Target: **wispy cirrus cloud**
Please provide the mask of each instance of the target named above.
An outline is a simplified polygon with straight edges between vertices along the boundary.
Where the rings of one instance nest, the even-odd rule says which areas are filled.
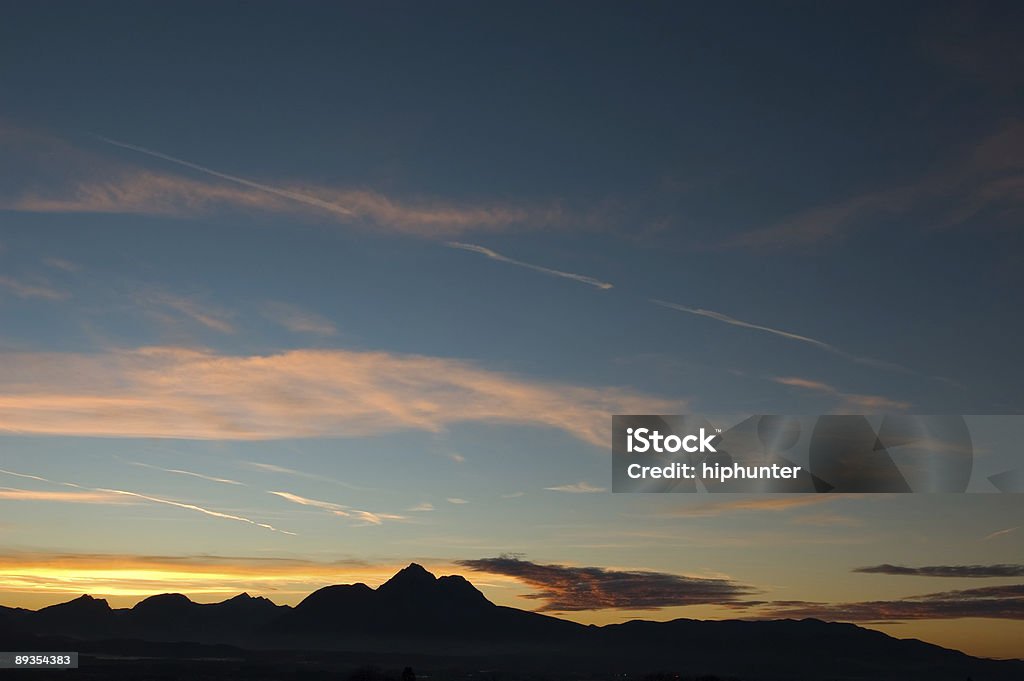
[[[204,215],[226,210],[254,211],[328,220],[344,224],[369,226],[379,230],[425,237],[450,237],[471,232],[494,232],[514,228],[530,229],[575,224],[591,225],[602,218],[593,215],[569,215],[559,204],[520,204],[492,201],[462,202],[439,199],[402,198],[363,188],[320,186],[300,181],[258,181],[138,145],[99,136],[95,138],[110,148],[116,148],[203,176],[201,180],[181,174],[139,168],[135,164],[77,147],[46,133],[18,128],[0,123],[0,142],[6,150],[25,160],[46,182],[36,181],[31,188],[9,189],[0,199],[0,208],[29,212],[71,212],[155,215],[185,217]]]
[[[265,304],[262,309],[263,315],[270,320],[292,332],[310,334],[322,336],[334,336],[338,332],[336,326],[329,320],[317,314],[287,303],[272,301]]]
[[[796,601],[740,602],[725,605],[742,609],[758,608],[759,617],[776,618],[814,618],[832,621],[863,622],[973,618],[990,618],[1019,620],[1024,619],[1024,584],[939,592],[890,600],[832,603]]]
[[[82,267],[76,263],[66,259],[54,257],[48,257],[43,260],[43,263],[54,269],[69,273],[75,273],[81,271]]]
[[[132,502],[119,495],[103,491],[48,491],[30,490],[6,487],[0,487],[0,500],[19,501],[30,501],[91,504],[125,504]]]
[[[1013,120],[974,143],[956,158],[946,159],[941,165],[899,185],[864,192],[801,211],[776,224],[746,231],[727,240],[723,247],[752,249],[808,247],[836,241],[859,230],[866,230],[886,216],[900,216],[923,209],[925,215],[917,218],[922,228],[940,229],[960,226],[983,214],[991,216],[994,224],[1016,224],[1024,208],[1024,121]]]
[[[835,495],[821,494],[806,494],[780,495],[743,497],[721,501],[711,501],[670,510],[659,515],[666,517],[710,517],[739,512],[776,513],[845,501],[860,498],[860,495],[852,494]],[[739,495],[727,495],[733,497]]]
[[[136,303],[145,311],[161,315],[168,310],[175,312],[196,323],[207,328],[221,333],[230,334],[235,332],[235,327],[229,320],[231,316],[228,312],[217,307],[200,301],[194,298],[162,291],[151,291],[147,293],[139,293],[134,296]]]
[[[497,261],[529,269],[553,276],[568,279],[589,285],[599,289],[605,290],[613,288],[613,284],[587,276],[541,266],[510,258],[483,246],[458,242],[450,242],[446,245],[452,248],[476,253]]]
[[[455,561],[460,565],[474,571],[513,577],[537,590],[525,598],[546,601],[540,610],[561,612],[606,609],[651,610],[678,606],[726,603],[753,592],[751,588],[726,579],[694,577],[640,570],[623,570],[594,567],[577,567],[559,564],[539,564],[513,556]]]
[[[296,350],[267,355],[228,355],[188,348],[158,347],[96,353],[0,353],[0,430],[23,433],[109,437],[171,437],[195,439],[258,440],[317,437],[359,437],[403,430],[441,431],[452,424],[467,422],[518,424],[559,429],[597,447],[606,447],[608,415],[616,413],[673,413],[685,404],[617,388],[593,388],[533,380],[483,369],[469,362],[436,357],[341,350]]]
[[[984,537],[983,536],[983,540],[990,540],[1006,536],[1017,531],[1020,527],[1012,527],[992,532]]]
[[[101,142],[143,154],[194,170],[220,179],[225,180],[299,203],[309,205],[316,208],[350,217],[354,212],[350,209],[314,196],[257,182],[222,172],[151,149],[101,136],[96,136]]]
[[[1006,577],[1024,577],[1024,564],[966,565],[955,565],[912,567],[888,564],[877,565],[857,568],[852,571],[858,573],[908,576],[981,578]]]
[[[19,298],[26,299],[42,299],[52,301],[66,300],[69,296],[66,292],[58,290],[44,283],[26,281],[8,276],[0,275],[0,290],[5,290]]]
[[[574,483],[555,486],[545,488],[546,490],[571,493],[599,493],[608,491],[603,487],[598,487],[584,481]]]
[[[382,513],[378,513],[361,510],[354,510],[354,515],[368,525],[380,525],[387,521],[397,521],[406,520],[405,516],[398,514]]]
[[[769,379],[779,384],[798,388],[830,396],[841,400],[838,411],[866,412],[895,411],[904,411],[910,408],[910,403],[881,396],[849,393],[843,392],[832,386],[818,381],[797,377],[774,377]]]

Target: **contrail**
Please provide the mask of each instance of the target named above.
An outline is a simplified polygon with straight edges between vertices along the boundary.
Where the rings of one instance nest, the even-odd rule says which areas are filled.
[[[350,507],[338,504],[308,498],[282,491],[268,491],[268,493],[282,498],[297,504],[313,507],[328,511],[337,515],[346,517],[350,515]]]
[[[132,492],[113,489],[100,488],[95,491],[104,492],[138,498],[155,503],[168,505],[201,513],[213,517],[237,521],[242,522],[273,531],[295,536],[295,533],[278,529],[268,524],[259,522],[243,517],[206,509],[197,505],[182,503]]]
[[[660,306],[698,316],[709,318],[730,325],[761,331],[792,340],[811,345],[854,362],[870,366],[892,370],[904,373],[915,373],[905,367],[872,358],[855,355],[833,345],[820,340],[794,333],[770,327],[743,321],[715,311],[689,307],[655,299],[649,301]]]
[[[343,206],[313,196],[263,184],[228,174],[147,148],[101,136],[95,135],[97,139],[108,144],[154,157],[222,179],[298,202],[350,217],[356,216],[355,212]]]
[[[0,473],[4,474],[38,481],[50,484],[75,488],[91,492],[112,494],[142,499],[154,503],[168,505],[197,512],[214,517],[242,522],[276,532],[294,536],[296,533],[276,528],[268,524],[259,522],[243,517],[210,510],[191,504],[187,504],[127,491],[103,488],[93,488],[67,482],[54,481],[43,477],[0,469]]]
[[[1000,536],[1004,536],[1008,534],[1012,533],[1019,529],[1019,527],[1012,527],[1007,529],[996,531],[984,537],[983,540],[990,540]]]
[[[189,476],[212,482],[234,485],[244,485],[244,483],[229,479],[215,477],[180,469],[168,469],[142,462],[128,461],[130,465],[138,466],[152,469],[174,474]]]
[[[355,517],[368,524],[377,525],[383,524],[384,520],[405,520],[404,516],[392,514],[376,513],[356,509],[343,505],[304,497],[291,493],[279,491],[268,491],[268,493],[300,505],[318,508],[340,517]]]
[[[4,474],[8,475],[42,482],[57,485],[81,489],[89,489],[73,483],[61,482],[52,481],[46,478],[34,475],[19,473],[3,469],[0,469],[0,474]]]
[[[613,288],[613,284],[590,277],[578,274],[566,272],[532,264],[510,258],[482,246],[458,242],[448,242],[447,246],[480,254],[495,260],[537,271],[554,276],[570,279],[604,290]]]

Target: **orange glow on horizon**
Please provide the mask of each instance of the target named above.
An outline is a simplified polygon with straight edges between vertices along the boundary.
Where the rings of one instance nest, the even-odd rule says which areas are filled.
[[[26,554],[0,557],[0,606],[34,609],[65,602],[84,594],[106,599],[113,608],[131,607],[148,596],[164,593],[181,593],[197,602],[219,602],[243,592],[268,598],[280,605],[295,605],[312,592],[327,585],[361,582],[375,588],[405,567],[406,563],[380,564],[319,562],[297,559],[232,558],[211,556],[170,557],[88,554]],[[975,619],[976,625],[965,629],[962,620],[925,620],[906,622],[859,624],[901,638],[916,638],[978,656],[1008,658],[1020,656],[1018,641],[1024,636],[1024,622],[1001,620]],[[585,624],[603,625],[638,619],[666,621],[677,618],[710,619],[744,619],[737,611],[713,604],[642,611],[614,609],[544,613]],[[529,610],[537,609],[539,601],[523,598],[532,592],[529,587],[511,577],[468,571],[452,563],[423,560],[425,567],[436,575],[462,574],[497,604]]]

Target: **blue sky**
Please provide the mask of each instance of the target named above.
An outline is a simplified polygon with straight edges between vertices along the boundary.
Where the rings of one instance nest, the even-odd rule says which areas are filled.
[[[234,571],[222,589],[260,591],[287,603],[320,584],[359,578],[374,582],[408,559],[454,572],[462,562],[516,552],[535,562],[728,579],[774,598],[832,603],[904,597],[977,586],[972,580],[849,573],[864,564],[1003,564],[1018,560],[1024,509],[1012,496],[845,498],[813,504],[611,495],[604,427],[613,412],[879,413],[1019,414],[1024,123],[1021,114],[1019,8],[1010,3],[880,5],[617,3],[542,5],[269,3],[133,5],[101,3],[17,5],[0,29],[0,364],[0,530],[7,601],[37,605],[85,590],[129,602],[184,578],[152,567],[155,556],[184,563],[194,597],[220,597],[207,565],[214,555]],[[1016,656],[1020,622],[1006,617],[881,625],[985,654]],[[571,615],[592,622],[635,616],[738,616],[724,604],[700,603],[655,611],[583,608]],[[519,597],[541,588],[522,574],[472,574],[495,600],[534,608]],[[267,569],[267,558],[294,560],[292,573]],[[54,576],[41,583],[24,576],[47,565]],[[102,572],[118,564],[133,565],[131,575]]]

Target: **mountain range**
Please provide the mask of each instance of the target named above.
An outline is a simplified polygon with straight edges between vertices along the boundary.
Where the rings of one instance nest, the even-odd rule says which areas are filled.
[[[105,600],[86,596],[35,611],[0,606],[0,638],[12,643],[57,645],[112,655],[145,643],[163,645],[161,656],[194,656],[198,646],[226,646],[243,658],[250,651],[327,651],[385,659],[427,655],[450,666],[463,659],[469,665],[550,673],[579,673],[583,670],[634,674],[669,669],[747,679],[910,679],[963,681],[968,678],[1004,681],[1024,679],[1024,662],[985,660],[916,640],[904,640],[852,625],[811,620],[741,621],[705,621],[681,619],[666,622],[638,621],[602,626],[586,625],[492,603],[463,576],[437,577],[413,563],[374,590],[364,584],[327,586],[312,593],[294,607],[278,605],[267,599],[242,594],[220,603],[199,604],[178,593],[148,597],[131,608],[113,609]]]

